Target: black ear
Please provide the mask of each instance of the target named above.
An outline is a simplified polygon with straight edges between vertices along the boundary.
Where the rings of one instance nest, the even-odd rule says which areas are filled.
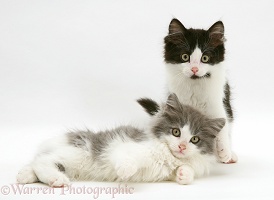
[[[212,25],[208,30],[209,35],[212,39],[213,38],[220,40],[224,42],[225,41],[224,34],[224,26],[222,22],[223,21],[218,21]]]
[[[169,34],[179,33],[183,33],[187,30],[186,29],[183,25],[178,19],[174,18],[170,23],[169,28]]]
[[[153,100],[148,98],[140,98],[142,99],[138,99],[137,101],[146,111],[146,112],[152,116],[156,114],[160,109],[159,105]]]
[[[225,125],[226,121],[224,118],[214,118],[216,119],[211,119],[210,122],[210,127],[217,133],[219,133],[221,130]]]

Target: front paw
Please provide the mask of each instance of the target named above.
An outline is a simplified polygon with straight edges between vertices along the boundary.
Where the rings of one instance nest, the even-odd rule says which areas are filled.
[[[177,169],[176,176],[176,182],[180,184],[186,185],[192,183],[194,178],[194,171],[190,166],[184,165],[182,166]]]
[[[232,159],[232,152],[231,152],[226,149],[219,149],[221,150],[217,150],[218,155],[218,159],[220,162],[227,163]]]
[[[229,147],[225,145],[219,140],[219,142],[217,139],[217,150],[218,158],[220,162],[228,164],[235,163],[236,163],[238,159],[236,154],[231,151]]]
[[[17,182],[21,184],[32,183],[37,182],[38,180],[31,166],[29,165],[21,169],[17,175]]]
[[[237,155],[233,152],[231,154],[231,158],[227,161],[222,163],[227,164],[232,164],[237,162],[238,160],[238,159]]]
[[[117,175],[123,180],[126,180],[132,176],[137,172],[137,165],[133,163],[135,162],[129,161],[128,160],[120,163],[117,163],[115,168],[116,170]]]
[[[56,188],[68,186],[70,185],[70,183],[69,178],[64,174],[60,173],[58,174],[54,175],[56,176],[51,176],[49,179],[49,183],[48,183],[50,187],[56,187]]]

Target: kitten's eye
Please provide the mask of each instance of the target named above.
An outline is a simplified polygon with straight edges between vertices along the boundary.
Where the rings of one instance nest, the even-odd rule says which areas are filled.
[[[187,54],[182,54],[182,56],[181,57],[183,62],[185,62],[189,61],[189,55]]]
[[[197,136],[193,136],[190,141],[191,142],[194,144],[198,143],[200,140],[201,139]]]
[[[209,56],[205,55],[203,55],[201,59],[201,60],[203,63],[207,63],[209,60]]]
[[[176,128],[173,128],[172,131],[172,135],[176,137],[180,137],[181,134],[180,129]]]

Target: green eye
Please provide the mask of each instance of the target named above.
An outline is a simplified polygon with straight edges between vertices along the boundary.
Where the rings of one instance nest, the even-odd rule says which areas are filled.
[[[190,141],[191,142],[194,144],[198,143],[200,140],[201,139],[197,136],[193,136]]]
[[[207,63],[208,62],[210,57],[206,55],[203,55],[201,59],[201,60],[203,63]]]
[[[172,131],[172,135],[176,137],[180,137],[181,134],[180,129],[176,128],[174,128],[170,131]]]
[[[183,62],[185,62],[189,61],[189,55],[187,54],[182,54],[181,58]]]

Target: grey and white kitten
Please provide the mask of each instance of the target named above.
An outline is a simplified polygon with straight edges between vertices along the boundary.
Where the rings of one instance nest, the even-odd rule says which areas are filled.
[[[225,40],[224,33],[224,24],[220,21],[216,22],[207,30],[190,28],[190,29],[185,28],[179,20],[174,19],[170,22],[168,35],[164,38],[165,44],[165,48],[164,55],[166,64],[167,76],[167,80],[168,92],[177,94],[177,95],[181,103],[192,106],[207,116],[214,118],[226,118],[226,124],[220,133],[217,138],[217,154],[220,161],[226,163],[232,163],[237,161],[237,156],[232,152],[230,138],[231,127],[233,120],[233,112],[230,101],[230,87],[226,77],[224,61],[225,53],[225,49],[224,44]]]
[[[115,129],[96,133],[89,131],[70,132],[60,138],[56,138],[46,142],[42,146],[32,162],[24,167],[17,175],[17,179],[18,183],[32,183],[40,181],[54,187],[62,187],[71,183],[70,181],[82,180],[101,181],[155,182],[172,180],[176,181],[180,184],[188,184],[192,182],[194,178],[209,173],[210,163],[215,160],[214,153],[215,141],[214,139],[225,124],[225,120],[221,118],[217,119],[211,119],[202,114],[198,111],[188,106],[182,105],[175,94],[170,94],[166,103],[159,105],[154,101],[146,98],[138,100],[139,104],[151,115],[151,120],[147,129],[143,130],[138,129],[131,126],[122,126]]]

